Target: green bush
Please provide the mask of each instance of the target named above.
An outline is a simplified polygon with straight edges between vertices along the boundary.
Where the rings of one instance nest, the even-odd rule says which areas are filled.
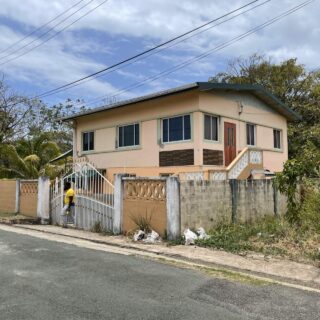
[[[204,240],[198,240],[197,244],[201,246],[212,247],[218,249],[222,249],[233,252],[246,251],[254,250],[254,246],[251,238],[258,238],[262,241],[268,244],[274,243],[280,238],[286,235],[288,228],[287,223],[283,220],[272,217],[268,217],[253,224],[246,223],[244,224],[222,224],[211,230],[207,233],[211,236]]]
[[[305,196],[304,201],[301,207],[300,212],[300,220],[301,228],[305,231],[313,231],[320,232],[320,192],[316,189],[310,189],[306,192]]]

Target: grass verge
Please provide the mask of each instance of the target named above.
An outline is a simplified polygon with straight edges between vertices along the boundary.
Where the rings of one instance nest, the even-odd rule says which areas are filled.
[[[229,225],[225,224],[221,224],[207,233],[211,236],[204,240],[197,240],[197,245],[204,247],[219,249],[235,253],[240,253],[245,254],[249,252],[258,252],[267,255],[272,255],[286,257],[296,261],[304,262],[308,262],[312,261],[315,265],[320,266],[320,235],[317,230],[313,225],[294,225],[290,224],[284,219],[279,219],[273,218],[267,218],[252,224],[235,224]]]

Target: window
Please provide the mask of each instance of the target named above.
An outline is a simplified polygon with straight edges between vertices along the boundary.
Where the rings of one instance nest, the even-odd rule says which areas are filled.
[[[204,120],[204,138],[207,140],[218,141],[218,117],[215,116],[205,115]]]
[[[82,135],[82,150],[85,151],[90,151],[94,150],[94,133],[93,131],[91,132],[83,132]]]
[[[276,129],[274,129],[273,132],[274,144],[274,148],[277,149],[281,149],[281,131]]]
[[[127,125],[118,127],[118,147],[122,147],[137,146],[140,144],[140,133],[139,124],[135,124]]]
[[[189,140],[191,139],[191,119],[190,115],[183,115],[185,116],[180,116],[171,118],[163,119],[162,122],[162,142],[167,142]]]
[[[255,125],[251,124],[246,124],[247,141],[247,145],[252,146],[254,146],[256,144],[255,131]]]

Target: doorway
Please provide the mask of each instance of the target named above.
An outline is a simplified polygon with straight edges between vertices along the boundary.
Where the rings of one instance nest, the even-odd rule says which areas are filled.
[[[225,161],[225,165],[226,167],[235,159],[236,155],[236,125],[232,123],[226,122],[224,124],[224,147]]]

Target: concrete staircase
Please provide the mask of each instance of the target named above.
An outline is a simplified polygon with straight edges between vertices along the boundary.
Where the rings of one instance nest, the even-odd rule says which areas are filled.
[[[227,168],[219,170],[213,170],[209,172],[209,180],[219,180],[236,179],[243,180],[249,178],[253,171],[263,173],[263,152],[261,149],[253,148],[246,147],[246,148],[242,150]]]

